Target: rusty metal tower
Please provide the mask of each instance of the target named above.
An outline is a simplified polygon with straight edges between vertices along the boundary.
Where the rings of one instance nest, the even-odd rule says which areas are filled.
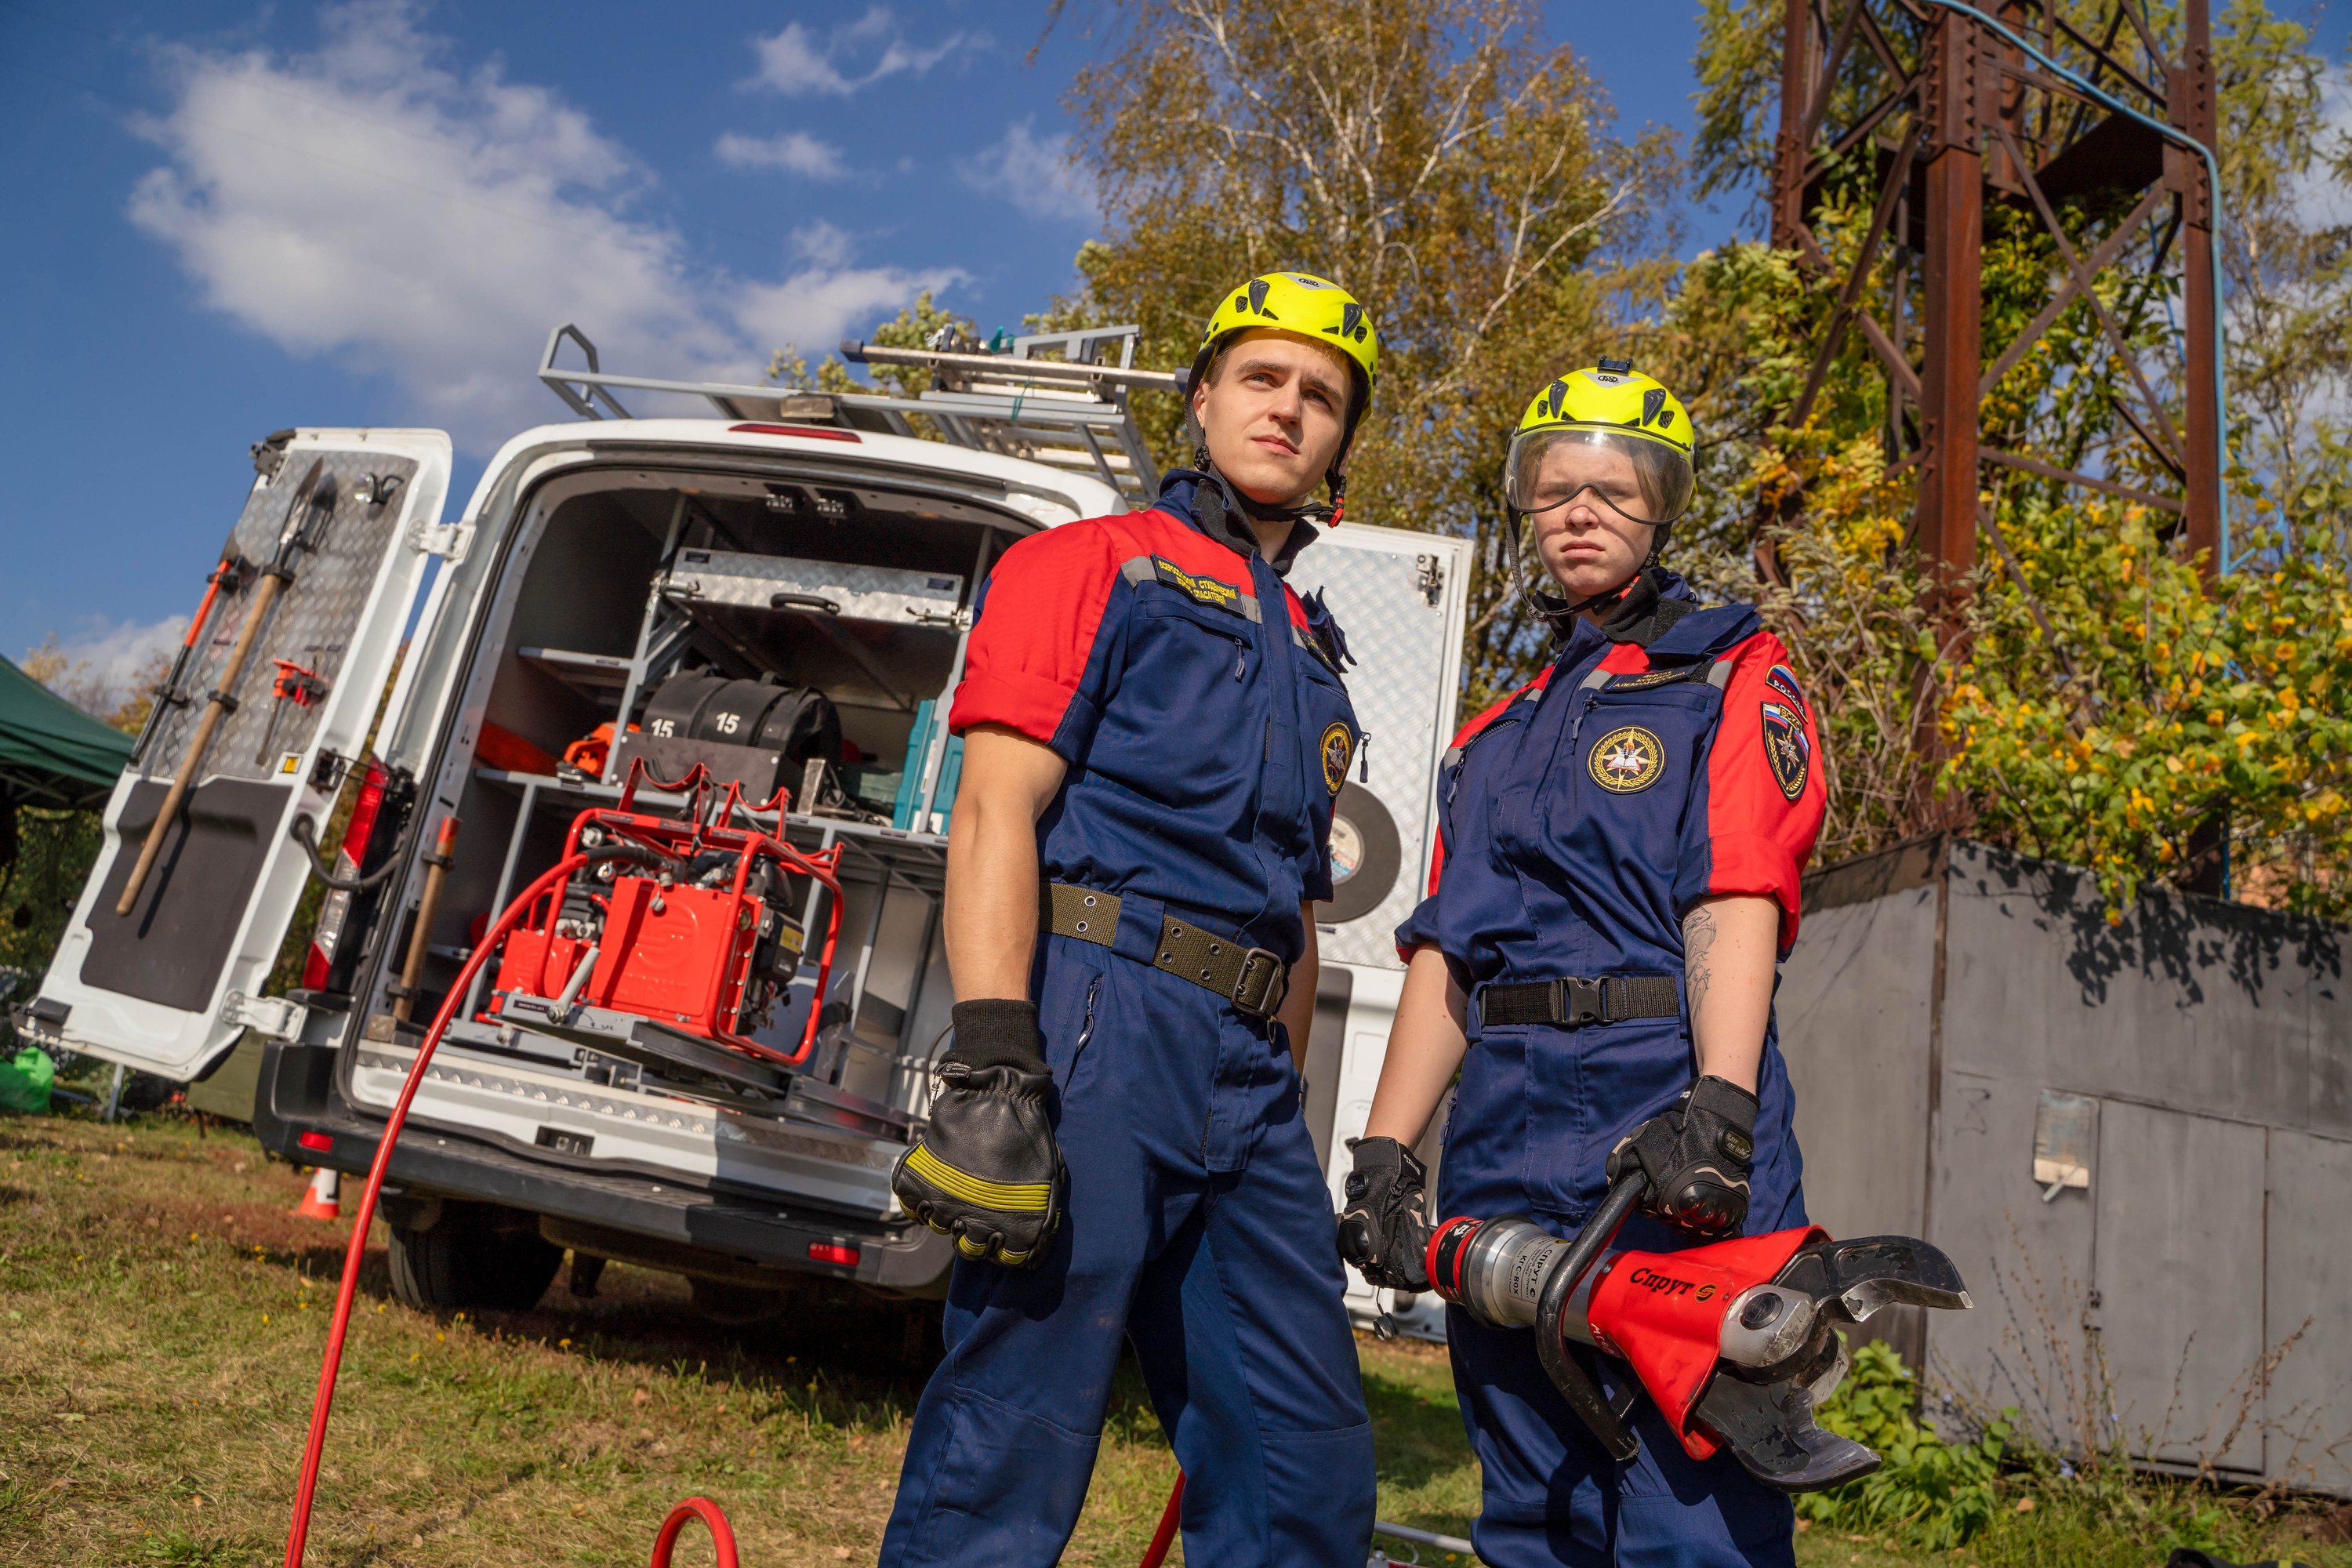
[[[1941,0],[1788,0],[1771,215],[1772,242],[1840,279],[1836,306],[1790,423],[1801,423],[1839,366],[1873,365],[1885,381],[1887,443],[1895,464],[1917,468],[1915,543],[1948,581],[1975,565],[1979,529],[2008,553],[1984,493],[2023,483],[2107,492],[2168,512],[2211,574],[2222,565],[2221,441],[2210,150],[2216,124],[2208,0],[2183,0],[2177,37],[2157,34],[2140,0],[1979,0],[1975,13]],[[1984,300],[1980,268],[1988,243],[2026,247],[2047,260],[2047,299]]]

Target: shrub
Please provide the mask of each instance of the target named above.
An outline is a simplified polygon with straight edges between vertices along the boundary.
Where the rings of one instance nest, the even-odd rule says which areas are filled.
[[[1908,1545],[1938,1552],[1968,1543],[1994,1520],[1996,1475],[2011,1430],[2008,1420],[1990,1421],[1975,1440],[1954,1443],[1915,1417],[1915,1377],[1897,1354],[1882,1342],[1861,1345],[1847,1380],[1818,1414],[1822,1426],[1875,1450],[1885,1462],[1864,1479],[1796,1499],[1800,1515],[1816,1523],[1895,1540]]]

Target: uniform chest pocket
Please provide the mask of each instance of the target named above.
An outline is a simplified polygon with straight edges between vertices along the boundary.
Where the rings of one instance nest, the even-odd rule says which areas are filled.
[[[1195,604],[1172,590],[1147,587],[1129,623],[1129,652],[1108,737],[1097,744],[1116,746],[1123,770],[1138,789],[1171,805],[1214,812],[1221,831],[1248,837],[1257,807],[1268,740],[1255,625],[1241,614]]]
[[[1196,604],[1170,591],[1148,595],[1139,607],[1137,661],[1204,681],[1214,676],[1229,685],[1243,685],[1258,661],[1254,637],[1255,625],[1244,615]]]
[[[1684,803],[1690,798],[1695,770],[1703,764],[1720,703],[1719,693],[1701,681],[1617,693],[1593,691],[1577,726],[1576,743],[1562,771],[1564,786],[1549,794],[1543,816],[1548,841],[1600,817],[1614,823],[1618,833],[1629,832],[1636,819],[1658,830],[1639,845],[1625,839],[1626,849],[1637,855],[1665,853],[1673,842]]]

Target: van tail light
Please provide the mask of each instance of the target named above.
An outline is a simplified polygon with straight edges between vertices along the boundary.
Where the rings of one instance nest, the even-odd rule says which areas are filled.
[[[337,877],[349,879],[377,868],[394,847],[404,813],[393,774],[380,762],[371,758],[364,769],[350,821],[334,861]],[[352,955],[347,950],[363,931],[383,892],[382,886],[360,893],[331,889],[325,897],[307,955],[300,984],[306,991],[348,992]]]
[[[813,1242],[807,1247],[808,1255],[812,1261],[853,1268],[860,1259],[860,1249],[856,1247],[831,1243]]]

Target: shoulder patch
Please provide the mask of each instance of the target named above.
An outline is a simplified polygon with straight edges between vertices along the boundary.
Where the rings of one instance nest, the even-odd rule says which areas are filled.
[[[1793,803],[1802,793],[1809,777],[1810,745],[1805,735],[1801,711],[1768,700],[1760,703],[1763,745],[1768,763],[1785,798]]]
[[[1150,559],[1154,574],[1159,581],[1185,594],[1198,602],[1238,615],[1244,613],[1243,606],[1244,591],[1237,586],[1206,575],[1188,573],[1164,557],[1154,555]]]
[[[1609,732],[1595,742],[1588,757],[1588,771],[1594,781],[1611,793],[1632,794],[1649,788],[1664,773],[1664,749],[1657,734],[1639,725],[1626,725]]]
[[[1767,684],[1785,697],[1802,713],[1805,710],[1805,704],[1795,674],[1784,664],[1776,663],[1769,668],[1765,677]]]

